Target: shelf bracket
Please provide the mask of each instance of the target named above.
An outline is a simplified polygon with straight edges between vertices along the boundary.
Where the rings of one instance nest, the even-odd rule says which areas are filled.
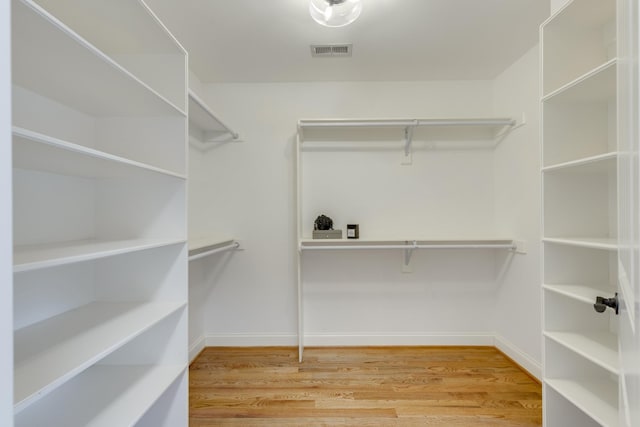
[[[418,123],[415,119],[412,124],[405,127],[404,132],[404,155],[402,163],[404,165],[412,165],[412,142],[414,130]]]
[[[417,248],[417,241],[414,240],[413,242],[408,242],[410,241],[406,241],[407,247],[404,251],[404,267],[407,268],[410,264],[413,253]]]

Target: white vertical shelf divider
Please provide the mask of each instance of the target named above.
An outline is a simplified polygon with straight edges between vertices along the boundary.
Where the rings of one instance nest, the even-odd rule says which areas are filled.
[[[14,392],[13,423],[17,426],[52,425],[77,426],[152,425],[188,426],[187,349],[187,289],[188,255],[186,229],[187,75],[186,52],[143,1],[114,0],[109,2],[12,0],[13,99],[12,128],[14,211],[16,215],[13,231]],[[155,405],[159,400],[172,411]]]

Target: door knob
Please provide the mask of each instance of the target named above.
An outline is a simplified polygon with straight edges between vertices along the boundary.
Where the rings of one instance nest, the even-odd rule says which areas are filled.
[[[607,307],[614,309],[617,316],[619,310],[618,299],[617,294],[619,293],[615,293],[615,296],[611,298],[606,298],[599,296],[596,297],[596,301],[594,305],[594,309],[599,313],[601,313],[605,311]]]

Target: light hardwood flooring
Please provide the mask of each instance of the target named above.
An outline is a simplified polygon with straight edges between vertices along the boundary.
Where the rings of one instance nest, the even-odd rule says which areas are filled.
[[[493,347],[376,347],[306,348],[302,364],[297,361],[297,348],[270,347],[252,348],[224,348],[208,347],[195,359],[190,368],[190,426],[372,426],[541,426],[542,410],[541,386],[509,359]]]

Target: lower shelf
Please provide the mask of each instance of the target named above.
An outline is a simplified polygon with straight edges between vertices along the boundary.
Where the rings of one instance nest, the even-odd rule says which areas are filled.
[[[546,384],[568,400],[586,414],[605,427],[613,427],[618,425],[618,401],[617,397],[618,393],[617,386],[612,382],[592,381],[586,380],[578,382],[577,381],[561,379],[547,379]]]
[[[548,339],[552,339],[556,342],[577,353],[613,374],[618,376],[618,353],[617,348],[618,346],[617,335],[607,332],[589,331],[571,332],[563,331],[548,331],[543,333]]]
[[[594,287],[578,285],[564,284],[543,284],[543,289],[589,304],[593,304],[596,300],[597,296],[611,296],[614,291],[608,290],[603,286],[599,289]]]
[[[137,422],[162,394],[186,370],[186,364],[182,366],[121,366],[97,365],[90,368],[55,391],[28,409],[17,415],[15,422],[16,427],[45,426],[75,427],[86,426],[96,427],[131,426]]]
[[[18,330],[14,334],[14,411],[18,413],[95,363],[133,339],[173,313],[186,306],[186,302],[156,302],[154,303],[93,303]]]
[[[419,249],[517,249],[514,240],[504,239],[440,239],[436,240],[432,239],[399,239],[395,240],[347,239],[301,239],[299,243],[300,250],[345,250],[353,249],[357,250],[376,249],[403,249],[408,250]]]

